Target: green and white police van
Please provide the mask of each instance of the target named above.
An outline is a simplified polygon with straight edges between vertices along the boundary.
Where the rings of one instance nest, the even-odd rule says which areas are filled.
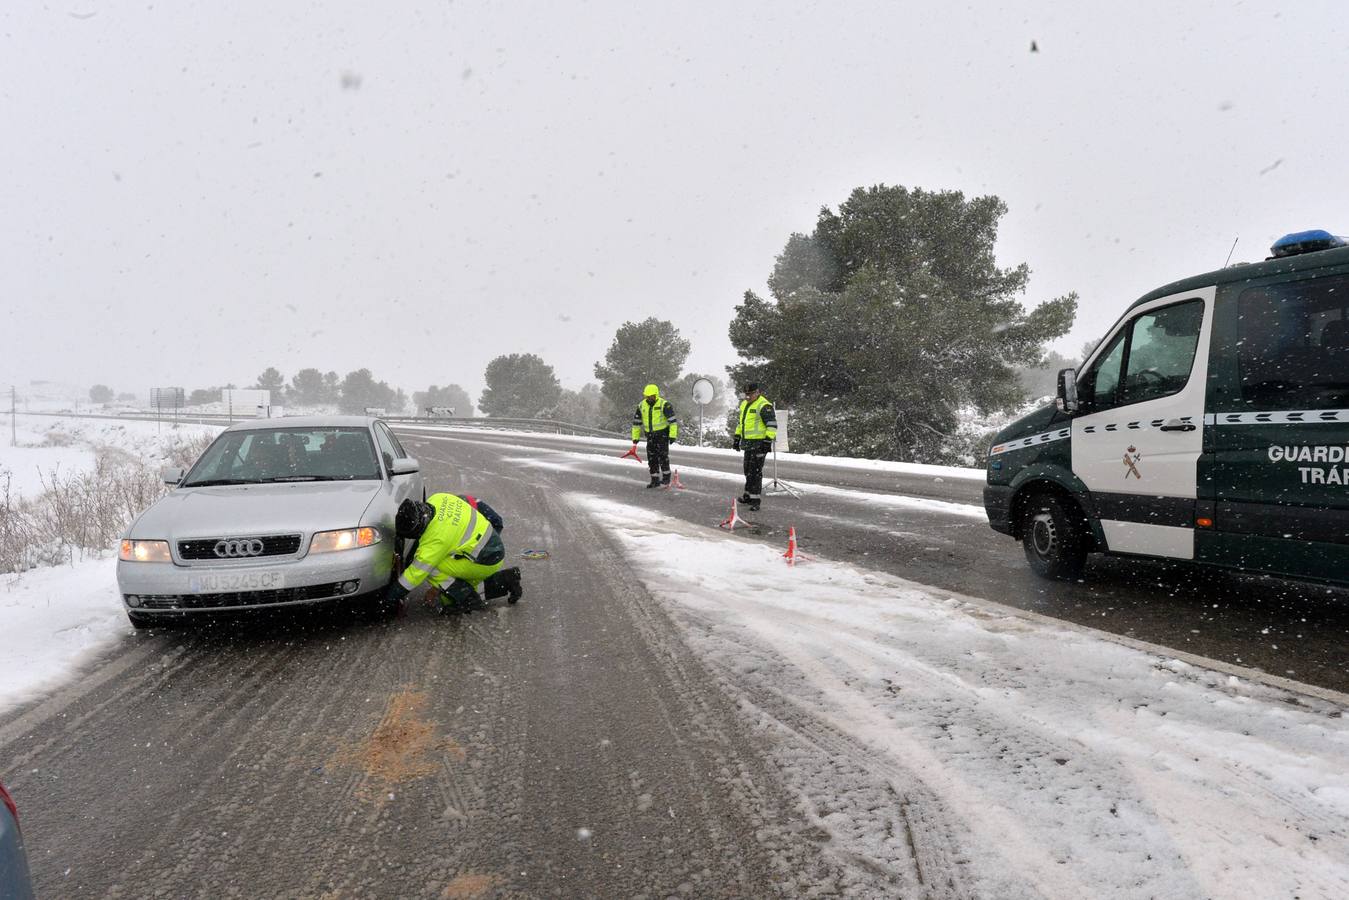
[[[1091,551],[1188,561],[1349,585],[1349,242],[1322,231],[1295,233],[1277,241],[1267,261],[1227,268],[1158,288],[1133,304],[1085,361],[1081,370],[1059,372],[1058,400],[1001,430],[989,450],[985,506],[992,528],[1021,540],[1031,568],[1045,577],[1077,577]]]

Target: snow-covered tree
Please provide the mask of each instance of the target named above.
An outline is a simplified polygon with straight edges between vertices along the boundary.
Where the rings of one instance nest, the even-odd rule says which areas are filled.
[[[633,410],[642,399],[644,385],[651,383],[657,384],[666,396],[677,379],[690,350],[690,344],[670,322],[652,317],[639,323],[627,322],[618,329],[602,363],[595,363],[594,374],[600,381],[603,400],[601,415],[606,427],[620,431],[628,426]]]
[[[535,354],[511,354],[499,356],[488,363],[485,373],[486,387],[480,397],[478,408],[485,416],[514,417],[543,417],[555,407],[561,395],[561,389],[552,367]]]
[[[1030,276],[1026,264],[999,269],[994,252],[998,223],[1007,206],[995,196],[967,198],[959,191],[934,192],[881,185],[855,191],[836,213],[823,208],[811,235],[791,235],[769,279],[771,300],[747,291],[730,327],[730,338],[743,360],[728,370],[736,384],[756,379],[773,402],[793,408],[792,439],[794,449],[826,454],[939,461],[945,459],[963,408],[988,412],[1013,409],[1025,398],[1015,368],[1039,363],[1046,342],[1070,330],[1078,301],[1075,293],[1049,300],[1028,312],[1021,300]]]
[[[425,391],[413,393],[413,403],[418,415],[423,415],[428,407],[443,407],[454,408],[456,416],[468,417],[473,415],[473,404],[467,392],[456,383],[442,387],[432,385]]]

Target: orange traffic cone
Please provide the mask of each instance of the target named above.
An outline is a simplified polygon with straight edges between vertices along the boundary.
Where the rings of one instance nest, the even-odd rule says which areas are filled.
[[[727,518],[720,523],[719,527],[733,530],[737,524],[748,528],[748,524],[738,516],[737,504],[737,500],[733,497],[730,512]]]
[[[802,561],[809,558],[799,551],[795,527],[791,526],[789,529],[788,544],[787,549],[782,555],[787,561],[789,565],[794,565],[798,561]]]
[[[674,470],[672,478],[670,482],[664,486],[666,490],[676,489],[679,490],[683,490],[687,489],[680,480],[678,469]]]

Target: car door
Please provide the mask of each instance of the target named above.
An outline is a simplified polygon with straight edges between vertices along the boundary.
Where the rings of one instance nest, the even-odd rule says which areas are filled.
[[[1134,310],[1112,331],[1079,380],[1080,411],[1072,423],[1072,470],[1090,489],[1109,551],[1189,559],[1194,557],[1194,521],[1197,493],[1197,464],[1203,450],[1202,421],[1214,287],[1154,300]]]
[[[1336,580],[1349,580],[1349,415],[1349,273],[1341,268],[1239,283],[1224,289],[1215,342],[1215,381],[1206,422],[1212,454],[1208,477],[1213,506],[1213,532],[1205,536],[1209,560],[1237,567]]]

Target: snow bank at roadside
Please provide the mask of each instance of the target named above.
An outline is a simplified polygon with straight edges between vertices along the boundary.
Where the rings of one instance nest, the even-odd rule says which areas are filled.
[[[132,630],[123,611],[116,585],[115,562],[110,549],[90,556],[72,548],[73,563],[34,568],[17,575],[0,575],[0,712],[60,683],[96,654]],[[0,448],[0,468],[31,469],[46,476],[57,471],[63,478],[93,470],[98,452],[120,452],[154,467],[165,462],[176,443],[221,430],[215,426],[156,427],[156,423],[38,416],[19,416],[19,441],[32,446]],[[13,483],[11,497],[19,487],[30,502],[42,493],[42,479],[34,475],[31,480]]]
[[[886,575],[821,560],[787,568],[778,549],[594,497],[573,494],[572,500],[612,534],[654,596],[664,603],[694,649],[724,683],[796,792],[806,816],[831,837],[827,845],[853,874],[855,893],[917,894],[950,880],[951,894],[1002,897],[1349,897],[1349,729],[1342,708],[1114,643],[1090,630],[1029,619]]]
[[[920,475],[961,480],[984,481],[986,477],[985,469],[839,457],[825,457],[806,454],[780,452],[778,456],[779,461],[811,464],[820,466],[858,469],[897,474]],[[529,437],[553,437],[570,442],[591,444],[599,448],[623,450],[631,442],[622,439],[556,434],[489,427],[414,425],[400,423],[396,427],[397,431],[441,433],[449,432],[464,436],[489,432],[493,435]],[[676,449],[678,456],[717,456],[739,459],[742,455],[734,450],[706,447],[697,447],[678,442]]]
[[[89,659],[132,631],[121,605],[116,586],[115,573],[116,560],[109,554],[106,558],[90,559],[67,565],[30,570],[19,577],[11,575],[0,576],[0,686],[0,712],[60,683]]]

